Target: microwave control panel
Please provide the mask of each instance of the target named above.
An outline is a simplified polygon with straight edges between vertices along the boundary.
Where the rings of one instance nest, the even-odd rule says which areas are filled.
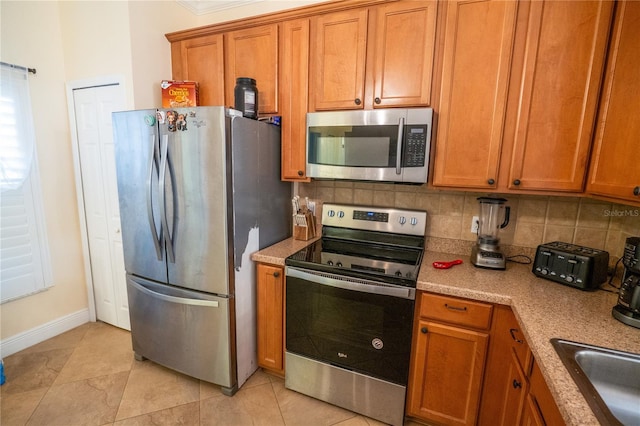
[[[427,125],[406,125],[404,131],[404,152],[402,165],[405,167],[423,167],[425,164],[427,149]]]

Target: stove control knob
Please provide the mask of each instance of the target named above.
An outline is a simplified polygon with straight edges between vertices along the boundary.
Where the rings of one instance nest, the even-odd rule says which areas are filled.
[[[343,218],[345,214],[343,211],[339,211],[338,213],[338,217],[341,218]]]
[[[336,264],[337,267],[341,267],[344,265],[342,263],[338,261]]]
[[[335,211],[331,210],[329,210],[327,214],[328,214],[329,217],[334,217],[335,215]]]
[[[402,275],[401,271],[397,271],[395,274],[395,276],[400,277],[402,277]]]
[[[331,266],[333,265],[333,261],[332,260],[328,260],[327,263],[327,265]]]
[[[413,217],[410,220],[411,225],[415,225],[413,226],[417,225],[418,221],[417,218]]]
[[[403,225],[406,223],[406,218],[404,216],[400,216],[399,218],[399,222],[402,226]]]

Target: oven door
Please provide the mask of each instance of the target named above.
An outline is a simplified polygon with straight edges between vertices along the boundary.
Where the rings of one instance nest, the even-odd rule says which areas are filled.
[[[307,114],[307,176],[315,178],[321,178],[419,183],[427,181],[432,111],[429,107],[421,109],[396,109],[365,111],[320,112]]]
[[[286,278],[286,350],[291,353],[401,385],[407,385],[410,355],[415,289],[390,285],[299,268],[287,267]]]

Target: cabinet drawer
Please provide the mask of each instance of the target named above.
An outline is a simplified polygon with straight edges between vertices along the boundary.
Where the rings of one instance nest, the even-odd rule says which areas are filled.
[[[493,306],[489,304],[452,297],[432,294],[428,293],[422,293],[420,307],[420,317],[433,319],[459,325],[482,329],[489,329],[491,321]]]

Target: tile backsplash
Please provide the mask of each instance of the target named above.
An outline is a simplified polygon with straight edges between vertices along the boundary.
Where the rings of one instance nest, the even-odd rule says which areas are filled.
[[[507,194],[503,194],[511,208],[511,219],[509,225],[500,232],[501,245],[522,247],[534,249],[540,244],[557,240],[609,251],[613,261],[621,256],[625,239],[630,236],[640,236],[640,208],[585,198]],[[421,186],[336,181],[315,181],[297,184],[298,195],[327,202],[419,209],[428,211],[427,237],[475,242],[476,235],[471,232],[472,217],[478,215],[479,207],[477,197],[488,194],[428,189]]]

